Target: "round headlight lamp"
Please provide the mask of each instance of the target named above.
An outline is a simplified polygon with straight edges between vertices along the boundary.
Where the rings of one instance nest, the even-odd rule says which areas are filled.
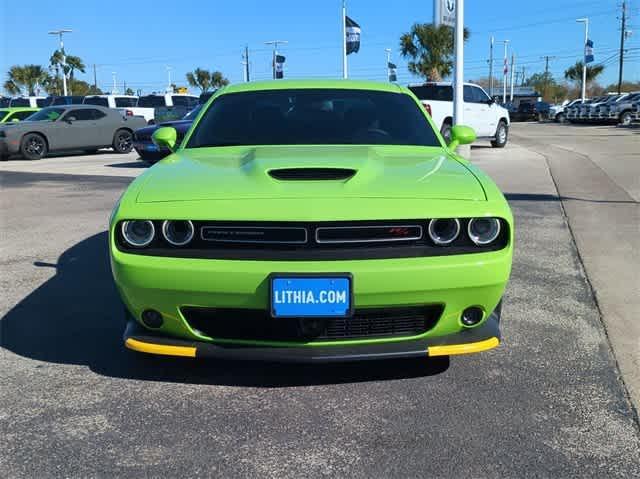
[[[168,220],[163,222],[162,229],[162,233],[165,240],[174,246],[183,246],[189,243],[193,239],[194,233],[194,228],[193,223],[189,220]]]
[[[447,245],[453,242],[458,236],[460,232],[460,223],[458,219],[453,218],[453,219],[431,219],[428,226],[428,232],[431,239],[436,245]]]
[[[468,234],[470,239],[477,245],[486,245],[496,240],[500,232],[501,228],[500,221],[496,218],[474,218],[469,221],[468,228]]]
[[[148,220],[129,220],[122,223],[121,229],[123,237],[128,244],[135,247],[145,247],[151,243],[155,235],[155,228],[152,222]]]

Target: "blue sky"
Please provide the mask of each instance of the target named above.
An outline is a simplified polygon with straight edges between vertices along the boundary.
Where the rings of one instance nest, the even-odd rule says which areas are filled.
[[[111,89],[112,72],[116,72],[119,88],[125,80],[128,86],[148,92],[162,90],[167,84],[167,66],[171,67],[173,82],[185,85],[185,73],[197,66],[220,70],[233,82],[242,81],[241,54],[245,44],[249,44],[252,79],[270,78],[271,49],[263,42],[276,39],[290,42],[280,50],[286,56],[285,77],[338,77],[341,73],[341,0],[253,0],[213,1],[205,0],[110,2],[87,0],[29,0],[29,7],[7,0],[0,0],[0,71],[4,82],[8,68],[14,64],[36,63],[44,65],[57,45],[55,37],[47,35],[47,31],[58,28],[70,28],[75,30],[64,39],[67,52],[81,57],[89,67],[82,79],[92,82],[91,65],[96,64],[98,84],[102,89]],[[574,19],[588,15],[597,61],[608,60],[601,84],[617,81],[617,52],[620,36],[619,28],[620,0],[539,0],[535,2],[516,0],[488,1],[467,1],[465,23],[472,33],[465,49],[465,80],[488,75],[489,38],[493,34],[497,40],[509,39],[519,70],[524,66],[527,75],[544,69],[543,55],[557,56],[550,63],[550,71],[559,78],[565,68],[581,57],[584,26]],[[398,38],[415,22],[432,22],[432,0],[347,0],[348,14],[362,26],[362,43],[360,53],[349,55],[350,77],[385,80],[386,48],[392,48],[400,83],[415,81],[406,71],[406,61],[399,57]],[[630,0],[630,24],[635,33],[628,41],[629,56],[625,64],[625,79],[640,81],[640,0]],[[502,47],[496,46],[496,69],[501,69]]]

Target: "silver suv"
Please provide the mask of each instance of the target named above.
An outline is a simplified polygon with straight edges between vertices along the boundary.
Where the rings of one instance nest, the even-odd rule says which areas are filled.
[[[640,92],[633,92],[623,96],[617,101],[611,104],[606,112],[606,120],[614,121],[626,126],[632,122],[636,113],[634,110],[634,103],[640,101]]]

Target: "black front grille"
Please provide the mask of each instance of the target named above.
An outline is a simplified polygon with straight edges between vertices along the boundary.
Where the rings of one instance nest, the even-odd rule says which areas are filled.
[[[489,245],[476,246],[466,234],[469,219],[461,219],[461,235],[451,244],[443,247],[433,243],[428,234],[428,220],[405,219],[401,220],[308,222],[236,221],[227,222],[215,221],[193,221],[196,233],[190,243],[182,247],[175,247],[168,243],[159,234],[146,248],[134,248],[127,244],[122,237],[120,222],[116,230],[116,244],[121,251],[142,255],[193,258],[277,261],[317,261],[424,257],[485,252],[499,250],[507,246],[509,238],[509,228],[507,222],[501,219],[501,230],[498,239]],[[153,220],[156,232],[162,231],[162,220]]]
[[[242,309],[225,309],[190,307],[180,308],[183,316],[191,327],[214,339],[221,339],[305,342],[310,341],[396,337],[404,337],[417,335],[427,332],[436,324],[442,312],[442,306],[438,305],[409,307],[396,307],[380,309],[357,309],[351,318],[315,319],[305,318],[272,318],[267,311]]]

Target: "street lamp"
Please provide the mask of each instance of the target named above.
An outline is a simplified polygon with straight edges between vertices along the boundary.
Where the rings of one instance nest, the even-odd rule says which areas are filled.
[[[582,102],[584,102],[586,98],[586,68],[587,68],[584,55],[583,56],[583,62],[582,83],[582,87],[581,92]],[[589,20],[588,18],[581,18],[576,20],[576,22],[585,24],[585,38],[583,48],[584,49],[586,45],[588,40],[588,36]]]
[[[58,35],[60,44],[60,48],[62,55],[62,62],[63,84],[63,92],[64,96],[67,96],[67,87],[65,67],[66,67],[66,56],[64,51],[63,36],[64,33],[70,33],[73,31],[70,29],[61,29],[59,30],[49,31],[48,34],[54,35]]]

